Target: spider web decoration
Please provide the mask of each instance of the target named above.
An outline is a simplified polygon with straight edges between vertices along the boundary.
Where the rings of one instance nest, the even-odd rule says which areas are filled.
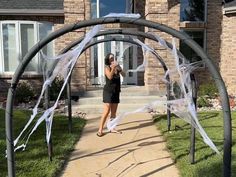
[[[126,112],[122,113],[115,118],[107,122],[108,131],[114,129],[123,118],[129,114],[145,112],[149,113],[155,110],[157,110],[158,106],[164,106],[176,115],[197,129],[203,138],[204,142],[212,148],[215,152],[219,154],[218,150],[199,123],[195,106],[192,97],[192,86],[190,77],[190,73],[195,69],[200,66],[201,63],[189,63],[180,52],[177,51],[175,44],[175,39],[172,40],[172,48],[169,47],[164,39],[157,35],[151,34],[159,41],[159,45],[171,52],[175,65],[174,69],[168,69],[160,79],[166,83],[171,84],[172,96],[173,94],[172,100],[162,101],[158,100],[147,104],[140,108],[131,112]],[[41,93],[35,106],[32,111],[32,114],[29,120],[14,142],[15,151],[22,148],[24,151],[31,136],[42,122],[46,120],[46,140],[48,144],[50,139],[54,112],[57,106],[60,97],[66,85],[78,58],[86,45],[90,42],[97,33],[103,29],[103,25],[96,25],[89,31],[79,45],[72,50],[64,54],[50,58],[41,53],[45,60],[59,60],[51,75],[47,77],[43,85]],[[64,83],[53,106],[45,110],[32,127],[27,133],[26,131],[38,113],[38,107],[47,87],[50,86],[53,81],[58,76],[64,77]],[[133,40],[140,44],[142,48],[144,56],[143,63],[136,68],[126,72],[134,72],[145,71],[147,65],[147,61],[144,55],[148,52],[154,53],[156,57],[160,56],[153,48],[134,38]],[[104,17],[129,17],[138,18],[141,16],[137,14],[114,14],[114,13]],[[178,87],[178,93],[174,88],[173,80],[167,81],[167,76],[174,80]],[[118,61],[120,60],[124,52],[123,50],[118,57]],[[124,49],[128,49],[131,45],[126,44]],[[17,146],[20,139],[23,143]],[[24,137],[22,140],[21,138],[24,133]]]

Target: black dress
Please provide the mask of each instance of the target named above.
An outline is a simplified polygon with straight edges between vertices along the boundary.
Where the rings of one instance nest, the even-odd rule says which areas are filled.
[[[106,83],[103,89],[103,102],[106,103],[119,103],[120,101],[119,96],[120,98],[120,90],[121,92],[120,87],[121,87],[120,80],[120,74],[118,73],[116,74],[114,74],[112,79],[111,80],[107,78],[107,77],[105,74]]]

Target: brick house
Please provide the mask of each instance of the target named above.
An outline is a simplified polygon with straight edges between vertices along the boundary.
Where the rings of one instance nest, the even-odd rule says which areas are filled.
[[[187,33],[203,47],[218,67],[230,94],[236,94],[236,34],[236,0],[232,1],[212,0],[156,0],[119,0],[119,4],[114,5],[115,1],[99,0],[26,0],[19,1],[14,0],[1,0],[0,7],[0,34],[1,38],[0,51],[0,96],[6,94],[10,79],[21,59],[34,44],[52,31],[62,27],[63,25],[98,17],[108,14],[110,12],[125,13],[130,12],[139,13],[145,19],[164,24]],[[123,50],[125,45],[121,42],[108,42],[110,43],[100,44],[89,49],[82,55],[73,72],[72,79],[72,91],[74,94],[85,91],[93,84],[99,84],[99,77],[103,75],[103,60],[106,53],[111,51],[115,53]],[[156,87],[159,82],[157,78],[162,71],[159,64],[154,57],[148,53],[148,66],[144,73],[130,74],[123,81],[124,84],[143,85],[150,93],[156,90]],[[55,55],[68,44],[72,41],[85,34],[88,28],[69,33],[59,38],[52,42],[43,49],[44,53],[50,56]],[[36,55],[34,59],[27,68],[22,78],[39,86],[42,79],[40,67],[42,65],[40,55]],[[134,67],[142,63],[143,58],[140,48],[134,47],[124,54],[124,58],[127,58],[123,64],[126,69]],[[141,39],[147,44],[154,47],[169,67],[173,66],[173,62],[169,53],[164,49],[154,46],[152,41],[145,39]],[[179,49],[191,60],[198,60],[198,56],[192,51],[181,41],[179,41]],[[199,82],[207,82],[211,80],[205,67],[196,70]],[[126,27],[147,32],[152,30],[142,27],[121,25]],[[171,41],[171,36],[157,31],[151,31],[170,41]],[[105,25],[110,28],[120,28],[121,24]]]

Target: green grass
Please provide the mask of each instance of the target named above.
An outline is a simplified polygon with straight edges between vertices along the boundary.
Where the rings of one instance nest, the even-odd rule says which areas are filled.
[[[195,160],[195,164],[190,164],[189,158],[190,136],[190,125],[182,119],[172,116],[172,123],[171,132],[167,132],[167,126],[166,115],[162,115],[160,116],[155,116],[154,120],[157,126],[163,134],[167,142],[167,147],[171,153],[172,157],[175,161],[182,177],[218,177],[222,176],[222,171],[223,167],[222,162],[222,156],[217,154],[206,145],[198,132],[196,134],[196,145]],[[220,151],[222,152],[223,146],[223,117],[221,112],[202,112],[198,114],[200,122],[204,129]],[[235,146],[236,138],[235,136],[236,132],[236,112],[232,112],[233,141],[232,158],[232,177],[236,175],[236,144]]]
[[[62,168],[71,151],[72,151],[75,143],[79,138],[82,130],[85,124],[85,120],[77,118],[73,118],[73,133],[71,134],[68,133],[68,120],[66,116],[55,115],[54,119],[52,131],[53,157],[52,163],[49,161],[45,139],[45,124],[40,125],[36,131],[31,137],[25,151],[19,151],[15,153],[16,167],[16,177],[51,177],[56,175]],[[0,177],[4,177],[7,176],[7,162],[5,157],[5,151],[6,147],[5,142],[5,115],[4,110],[0,109]],[[14,134],[16,137],[23,128],[30,116],[31,112],[27,111],[18,110],[14,112],[13,120],[14,124]]]

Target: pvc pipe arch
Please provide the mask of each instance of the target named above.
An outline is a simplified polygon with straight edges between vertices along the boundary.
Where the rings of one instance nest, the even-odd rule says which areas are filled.
[[[228,177],[231,176],[231,158],[232,136],[232,131],[231,116],[228,95],[225,85],[221,76],[215,65],[211,59],[207,55],[201,47],[187,35],[181,32],[162,24],[142,19],[131,18],[125,17],[109,17],[105,18],[101,18],[84,21],[69,25],[67,25],[60,29],[51,33],[46,37],[33,46],[23,59],[21,64],[17,68],[13,76],[10,87],[8,91],[6,110],[5,116],[6,122],[6,137],[7,147],[8,177],[15,177],[15,161],[14,156],[13,133],[12,124],[13,104],[16,88],[20,78],[28,64],[37,53],[47,44],[51,41],[67,33],[75,30],[81,28],[101,24],[119,23],[126,24],[130,24],[139,25],[156,29],[169,34],[175,37],[180,39],[184,42],[200,56],[205,63],[209,70],[211,75],[214,80],[219,92],[221,99],[223,112],[224,122],[224,133],[223,168],[223,173],[224,177]]]

